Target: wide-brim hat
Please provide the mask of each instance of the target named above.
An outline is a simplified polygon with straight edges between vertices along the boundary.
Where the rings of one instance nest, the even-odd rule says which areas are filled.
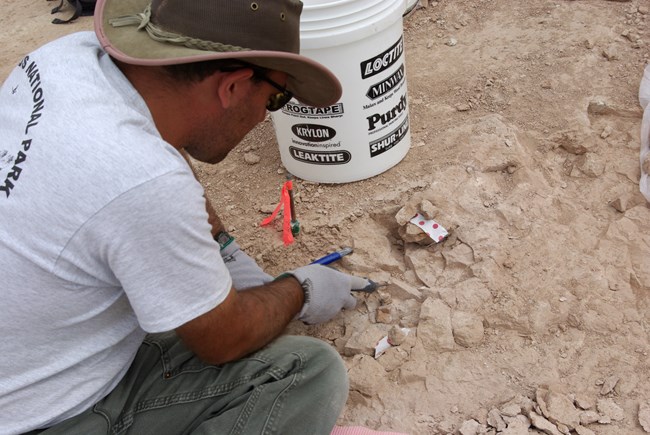
[[[98,0],[95,9],[95,31],[102,46],[112,57],[124,63],[148,66],[161,66],[221,59],[238,59],[268,69],[288,73],[287,88],[301,102],[308,105],[320,107],[331,105],[338,101],[342,92],[340,82],[328,68],[318,62],[299,54],[300,46],[300,15],[303,4],[298,0]]]

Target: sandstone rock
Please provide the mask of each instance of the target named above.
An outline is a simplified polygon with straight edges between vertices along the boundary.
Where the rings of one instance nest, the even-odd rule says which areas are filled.
[[[254,165],[260,162],[262,158],[258,155],[252,152],[248,152],[244,155],[244,159],[246,163],[250,165]]]
[[[520,413],[524,415],[528,415],[533,409],[535,403],[529,398],[525,396],[518,394],[512,399],[506,403],[503,407],[504,409],[509,406],[514,405],[518,406],[520,410]]]
[[[452,331],[451,314],[451,309],[443,302],[436,299],[428,298],[422,305],[420,312],[420,321],[417,331],[417,335],[422,341],[425,349],[437,351],[444,350],[454,350],[454,339]]]
[[[639,411],[638,416],[639,422],[644,430],[646,432],[650,433],[650,401],[648,401],[639,403]]]
[[[596,435],[595,432],[594,432],[588,428],[578,425],[575,429],[576,434],[579,435]]]
[[[393,346],[398,346],[404,342],[407,336],[407,332],[400,327],[394,324],[388,332],[388,342]]]
[[[415,287],[404,281],[397,278],[391,277],[386,288],[386,290],[394,297],[403,300],[410,299],[414,299],[420,301],[423,299],[422,292]]]
[[[408,352],[400,347],[393,347],[386,350],[381,357],[377,360],[384,368],[386,372],[391,372],[399,368],[408,360],[409,356]]]
[[[600,417],[596,411],[586,411],[580,413],[580,424],[584,426],[585,425],[597,422]]]
[[[359,354],[374,355],[377,342],[385,335],[385,329],[377,325],[371,325],[362,331],[352,334],[352,335],[345,345],[344,350],[344,355],[349,356],[353,356]]]
[[[461,426],[458,431],[460,435],[477,435],[480,425],[476,420],[470,419],[472,420],[467,420],[462,423]]]
[[[512,423],[508,424],[507,428],[505,430],[501,431],[499,435],[529,435],[529,430],[530,424],[524,422],[520,420],[516,419]]]
[[[520,414],[521,414],[521,408],[519,405],[515,404],[510,404],[503,406],[500,410],[502,416],[515,417]]]
[[[588,410],[594,407],[594,401],[590,398],[584,395],[578,394],[574,397],[574,402],[580,409],[584,410]]]
[[[483,341],[484,333],[483,321],[482,318],[474,314],[460,311],[453,311],[451,319],[452,325],[453,337],[456,343],[464,347],[472,347],[478,345]]]
[[[555,425],[545,418],[534,412],[530,413],[531,424],[536,428],[549,435],[561,435],[561,434]]]
[[[498,431],[503,431],[507,426],[500,413],[498,409],[493,409],[488,412],[487,423],[490,426],[494,428]]]
[[[611,399],[599,399],[597,402],[597,409],[602,416],[608,417],[613,421],[621,421],[624,417],[624,410]]]
[[[374,397],[379,389],[387,382],[384,368],[372,357],[367,355],[359,355],[352,361],[352,366],[349,370],[350,388],[351,391],[356,391],[367,397]]]
[[[376,310],[376,322],[378,323],[389,324],[393,323],[394,319],[393,313],[395,310],[393,306],[387,305],[379,306]]]
[[[580,422],[580,412],[575,407],[570,399],[566,395],[554,392],[555,391],[549,391],[545,398],[548,415],[545,416],[553,423],[557,425],[562,424],[566,425],[569,429],[575,428]]]
[[[619,377],[615,375],[606,378],[601,388],[600,394],[602,395],[606,395],[612,392],[616,386],[619,381]]]

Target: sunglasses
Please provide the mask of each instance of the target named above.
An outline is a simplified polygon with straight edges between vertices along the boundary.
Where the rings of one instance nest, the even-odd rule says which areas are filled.
[[[253,76],[258,79],[266,82],[281,92],[279,92],[269,97],[266,105],[266,109],[271,112],[279,110],[287,104],[293,97],[293,93],[286,88],[277,83],[266,76],[266,71],[258,66],[249,63],[242,60],[238,60],[236,65],[228,66],[221,68],[222,71],[235,71],[244,68],[249,68],[253,70]]]
[[[274,81],[269,78],[262,72],[257,69],[254,69],[254,76],[261,80],[266,82],[281,92],[279,92],[270,96],[267,102],[266,107],[267,110],[272,112],[280,109],[286,105],[293,97],[293,94],[288,90]]]

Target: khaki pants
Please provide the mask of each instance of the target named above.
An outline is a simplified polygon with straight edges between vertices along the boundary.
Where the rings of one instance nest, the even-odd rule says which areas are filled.
[[[264,348],[238,361],[218,366],[204,364],[182,344],[174,333],[150,335],[146,338],[125,377],[108,396],[83,413],[43,431],[33,431],[42,435],[77,434],[89,435],[94,434],[176,435],[185,434],[330,434],[348,395],[348,381],[345,367],[339,355],[326,343],[309,337],[283,336]]]

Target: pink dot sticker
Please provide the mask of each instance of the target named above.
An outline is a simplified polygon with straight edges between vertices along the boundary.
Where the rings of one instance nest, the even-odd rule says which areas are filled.
[[[436,229],[437,229],[439,225],[436,223],[434,225],[433,223],[433,228]]]

